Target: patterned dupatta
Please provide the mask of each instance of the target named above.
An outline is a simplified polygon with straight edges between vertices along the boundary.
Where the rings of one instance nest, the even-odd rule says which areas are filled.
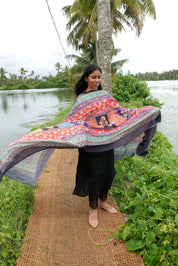
[[[35,185],[40,175],[47,163],[55,148],[82,148],[89,152],[100,152],[112,149],[115,149],[116,159],[120,159],[126,156],[133,156],[134,154],[145,155],[148,151],[151,141],[155,134],[157,122],[160,122],[160,109],[152,106],[148,106],[134,109],[129,109],[121,107],[115,99],[109,94],[104,91],[95,91],[82,94],[78,96],[74,105],[71,111],[68,115],[62,122],[55,126],[47,128],[41,128],[30,133],[9,145],[0,158],[0,180],[4,174],[9,177],[27,184]]]

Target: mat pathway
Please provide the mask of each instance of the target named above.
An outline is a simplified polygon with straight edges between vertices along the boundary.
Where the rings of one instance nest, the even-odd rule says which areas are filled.
[[[138,266],[143,265],[143,261],[140,255],[127,251],[125,244],[115,240],[110,241],[107,239],[113,237],[115,229],[116,231],[119,225],[124,223],[124,219],[121,213],[115,214],[109,214],[99,208],[99,225],[97,229],[92,229],[88,223],[88,216],[89,210],[87,197],[82,198],[72,195],[74,189],[77,158],[78,154],[77,150],[66,149],[55,150],[47,166],[40,177],[35,194],[34,211],[30,218],[21,250],[22,254],[17,261],[17,265],[30,266],[45,266],[50,265],[73,266],[106,266],[104,265]],[[114,199],[109,198],[109,202],[118,209]]]

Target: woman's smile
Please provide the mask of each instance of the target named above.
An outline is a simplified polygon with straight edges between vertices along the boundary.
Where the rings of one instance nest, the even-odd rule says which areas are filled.
[[[96,70],[90,74],[85,80],[86,80],[88,86],[86,91],[95,90],[98,88],[101,83],[101,72],[98,70]]]

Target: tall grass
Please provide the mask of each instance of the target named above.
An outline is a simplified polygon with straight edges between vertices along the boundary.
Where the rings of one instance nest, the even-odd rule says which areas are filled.
[[[19,256],[20,248],[24,237],[25,231],[30,215],[33,211],[34,193],[34,187],[29,186],[8,178],[4,176],[0,185],[0,265],[15,265],[16,258]]]

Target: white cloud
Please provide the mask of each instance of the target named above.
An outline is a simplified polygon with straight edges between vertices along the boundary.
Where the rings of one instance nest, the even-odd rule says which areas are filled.
[[[123,67],[123,71],[139,72],[152,71],[156,71],[160,72],[169,70],[173,69],[178,69],[178,55],[177,51],[178,43],[178,39],[176,34],[178,22],[177,12],[178,8],[178,0],[170,0],[169,3],[164,0],[156,0],[155,3],[157,14],[157,19],[146,18],[143,31],[138,39],[133,32],[128,31],[118,36],[115,42],[116,48],[118,44],[118,47],[122,50],[119,56],[122,58],[129,58],[129,63]],[[138,61],[136,64],[135,60]]]
[[[17,72],[22,66],[30,71],[33,70],[42,75],[55,72],[54,64],[59,61],[63,66],[67,65],[62,48],[53,25],[45,0],[18,0],[14,1],[10,0],[0,0],[0,23],[1,27],[0,54],[0,66],[5,68],[12,73]],[[157,20],[146,18],[142,34],[138,39],[133,32],[127,31],[120,34],[115,39],[115,47],[122,49],[117,59],[129,58],[129,62],[123,66],[123,70],[134,72],[156,71],[160,72],[165,70],[178,69],[178,56],[177,49],[178,45],[177,34],[178,16],[177,18],[178,0],[170,0],[169,3],[164,0],[154,0],[157,12]],[[61,10],[63,6],[71,4],[74,0],[67,0],[63,1],[57,0],[48,0],[62,41],[67,54],[75,53],[71,46],[68,46],[66,39],[68,34],[66,30],[66,19]]]
[[[45,0],[15,0],[17,1],[8,0],[4,1],[0,0],[1,7],[0,12],[0,24],[4,26],[1,27],[0,58],[6,58],[0,61],[1,67],[5,68],[9,71],[17,72],[22,67],[32,70],[36,70],[41,74],[52,72],[55,71],[54,66],[55,62],[61,62],[62,65],[67,65],[67,63],[53,24]],[[65,27],[66,21],[60,9],[66,4],[56,0],[52,1],[48,0],[57,25],[60,36],[66,51],[72,51],[71,47],[68,47],[66,40],[67,34]],[[14,65],[14,58],[16,62]],[[66,1],[69,3],[72,1]]]

